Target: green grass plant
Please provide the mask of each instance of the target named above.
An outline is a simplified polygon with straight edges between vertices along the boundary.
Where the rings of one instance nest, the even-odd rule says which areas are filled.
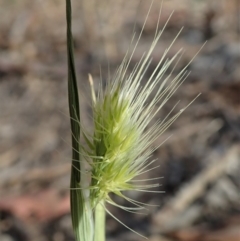
[[[105,241],[105,217],[107,213],[124,225],[120,220],[113,216],[106,206],[107,203],[129,212],[137,212],[145,208],[143,204],[126,196],[124,191],[154,192],[154,188],[158,188],[157,177],[146,180],[136,180],[144,173],[150,171],[155,160],[150,160],[153,153],[159,146],[153,147],[155,141],[182,113],[188,106],[171,116],[172,111],[164,118],[151,125],[155,117],[185,80],[189,74],[187,68],[191,62],[182,69],[176,76],[171,75],[183,53],[181,49],[171,58],[167,57],[170,49],[181,31],[177,35],[161,57],[157,65],[143,87],[142,81],[151,64],[152,54],[163,33],[168,21],[161,30],[157,24],[155,35],[151,45],[128,75],[128,69],[144,28],[138,37],[134,35],[131,44],[133,50],[128,50],[122,62],[114,75],[108,80],[104,89],[100,88],[97,94],[95,94],[92,77],[89,75],[92,93],[93,133],[89,135],[84,129],[81,123],[76,75],[74,63],[74,55],[71,28],[71,0],[66,0],[68,69],[68,86],[69,106],[72,136],[72,153],[71,188],[71,213],[74,233],[77,241]],[[118,204],[110,197],[111,192],[124,199],[135,206],[128,207]],[[80,145],[80,135],[85,139],[86,146]],[[90,171],[86,171],[86,167],[90,167]],[[146,20],[150,12],[150,8]]]

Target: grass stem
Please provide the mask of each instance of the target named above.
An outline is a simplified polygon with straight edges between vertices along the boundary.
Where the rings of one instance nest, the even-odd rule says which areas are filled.
[[[94,241],[105,241],[105,221],[106,213],[105,208],[103,202],[99,202],[96,207],[95,212],[95,230]]]

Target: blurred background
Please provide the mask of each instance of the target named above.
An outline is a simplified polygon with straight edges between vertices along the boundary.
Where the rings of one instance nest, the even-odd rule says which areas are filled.
[[[184,29],[169,52],[168,57],[172,56],[181,48],[186,50],[174,72],[174,76],[190,61],[207,40],[207,43],[188,68],[192,73],[155,119],[164,118],[176,102],[181,100],[177,110],[189,103],[197,94],[202,93],[184,113],[153,145],[158,145],[171,136],[154,154],[153,158],[159,158],[155,164],[160,166],[145,174],[144,178],[162,176],[160,190],[166,193],[127,193],[130,197],[148,204],[148,215],[131,214],[112,207],[108,208],[114,215],[131,228],[148,237],[150,241],[240,241],[240,58],[240,0],[164,0],[162,7],[162,12],[159,24],[161,29],[174,9],[174,12],[153,54],[153,60],[143,80],[143,85],[165,51],[183,25]],[[0,1],[0,241],[53,241],[74,240],[72,231],[69,204],[69,185],[71,160],[70,135],[67,95],[67,72],[65,8],[65,1],[27,0]],[[121,62],[126,52],[135,28],[136,35],[140,32],[149,8],[151,1],[127,0],[73,0],[73,29],[77,70],[81,103],[81,118],[87,128],[91,130],[90,92],[87,75],[91,72],[97,89],[101,74],[103,81],[108,77],[109,68],[112,75]],[[129,73],[152,42],[157,24],[161,1],[155,0],[136,52],[129,67]],[[134,241],[143,239],[121,225],[111,217],[107,217],[107,241],[121,240]],[[121,205],[130,205],[116,197],[112,197]]]

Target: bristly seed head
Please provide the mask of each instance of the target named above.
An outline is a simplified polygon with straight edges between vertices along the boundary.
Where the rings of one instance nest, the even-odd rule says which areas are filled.
[[[85,155],[91,157],[91,161],[88,161],[91,167],[90,199],[93,209],[98,202],[105,201],[130,211],[130,208],[121,206],[117,204],[110,198],[109,194],[113,193],[124,198],[137,206],[136,209],[142,208],[140,203],[125,196],[122,192],[127,190],[148,191],[159,184],[152,184],[144,185],[138,184],[132,179],[151,169],[150,166],[154,161],[149,161],[150,156],[157,147],[152,147],[153,142],[172,124],[185,108],[172,117],[168,116],[149,127],[149,124],[165,104],[188,76],[187,68],[190,63],[184,68],[174,77],[172,77],[173,70],[169,71],[170,65],[176,66],[181,56],[181,49],[176,55],[169,59],[166,57],[178,34],[169,47],[164,53],[153,72],[146,82],[144,86],[141,86],[141,82],[151,62],[151,55],[163,32],[166,25],[159,32],[158,29],[148,52],[144,54],[131,73],[127,75],[128,67],[140,38],[141,33],[131,53],[127,53],[123,61],[112,80],[107,82],[105,90],[100,90],[96,98],[92,89],[93,103],[93,109],[94,131],[92,136],[88,136],[84,133],[85,140],[88,145],[88,149],[83,148]],[[156,93],[152,97],[154,89],[157,89]]]

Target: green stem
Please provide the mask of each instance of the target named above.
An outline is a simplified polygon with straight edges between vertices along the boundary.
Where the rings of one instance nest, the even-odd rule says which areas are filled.
[[[103,202],[99,202],[96,207],[95,210],[95,228],[94,241],[105,241],[105,222],[106,212],[104,207],[104,203]]]

